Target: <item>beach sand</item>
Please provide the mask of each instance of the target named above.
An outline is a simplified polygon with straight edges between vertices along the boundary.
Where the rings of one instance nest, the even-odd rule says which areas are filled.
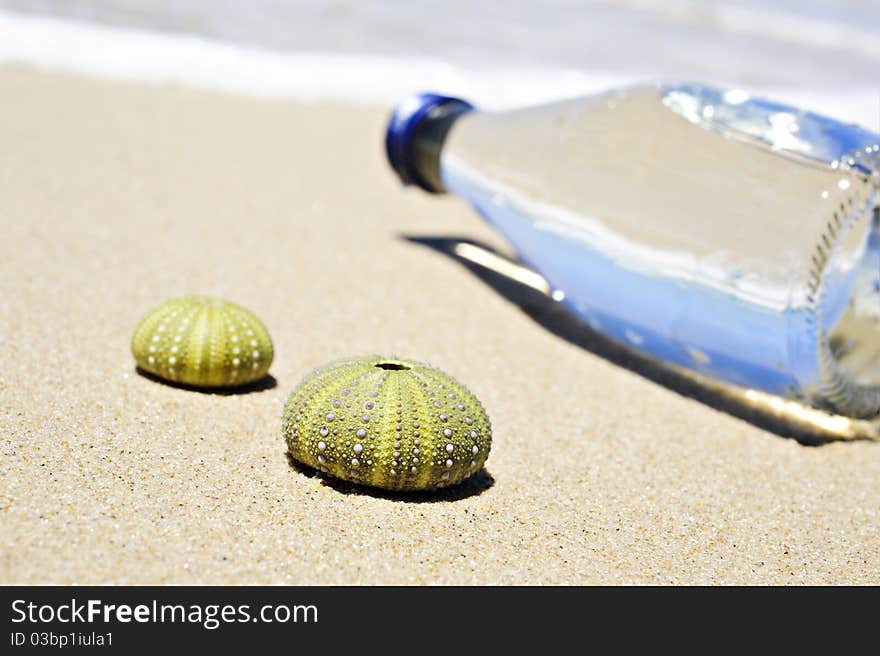
[[[441,252],[405,237],[472,240],[510,252],[463,201],[402,189],[385,163],[381,142],[388,108],[261,101],[183,89],[126,85],[7,68],[0,71],[0,475],[0,581],[6,583],[584,584],[589,583],[880,583],[880,447],[865,441],[806,446],[692,399],[566,340],[511,301],[512,296]],[[329,482],[289,463],[279,424],[287,394],[310,369],[337,357],[371,353],[396,354],[430,362],[464,382],[482,399],[494,423],[494,444],[484,473],[458,487],[434,495],[394,496]],[[187,293],[212,294],[240,303],[264,319],[275,341],[274,384],[241,394],[211,394],[171,387],[137,374],[128,345],[142,313],[168,298]]]

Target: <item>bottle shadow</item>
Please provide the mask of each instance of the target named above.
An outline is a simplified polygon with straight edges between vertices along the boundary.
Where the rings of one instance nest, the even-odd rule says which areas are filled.
[[[227,396],[238,395],[260,392],[275,388],[278,384],[277,380],[271,374],[267,374],[261,378],[253,382],[243,385],[232,387],[202,387],[166,380],[136,366],[135,370],[140,376],[153,382],[177,389],[215,395]]]
[[[500,295],[517,306],[536,323],[556,336],[679,394],[736,417],[764,430],[807,446],[818,446],[843,440],[876,440],[876,426],[864,421],[849,420],[758,392],[712,382],[647,356],[592,330],[544,291],[523,281],[542,280],[534,272],[486,244],[463,237],[398,235],[401,239],[433,250],[448,257],[468,270]]]
[[[320,479],[321,484],[331,488],[343,494],[368,496],[397,502],[416,503],[430,503],[458,501],[467,498],[478,496],[493,486],[496,480],[483,468],[463,481],[455,485],[431,491],[396,492],[365,486],[324,475],[319,471],[294,459],[288,451],[286,455],[290,465],[294,470],[308,477]]]

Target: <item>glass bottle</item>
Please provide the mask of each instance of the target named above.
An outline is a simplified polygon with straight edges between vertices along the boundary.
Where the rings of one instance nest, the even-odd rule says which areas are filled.
[[[390,162],[403,181],[434,193],[448,192],[464,197],[513,245],[522,261],[543,275],[555,291],[554,297],[595,330],[664,361],[728,382],[789,398],[850,417],[869,418],[880,411],[880,136],[861,128],[734,90],[699,85],[659,84],[622,89],[599,95],[499,113],[481,113],[463,100],[435,94],[417,94],[400,103],[392,115],[385,140]]]

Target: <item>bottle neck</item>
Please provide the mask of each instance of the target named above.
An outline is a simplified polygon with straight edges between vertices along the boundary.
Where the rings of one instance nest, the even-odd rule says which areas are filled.
[[[386,130],[385,141],[386,152],[390,165],[405,185],[414,184],[431,193],[444,193],[440,160],[444,142],[454,122],[462,115],[474,109],[471,104],[461,99],[429,92],[424,92],[407,97],[396,106],[392,113]]]
[[[413,134],[411,155],[413,164],[419,178],[420,185],[426,190],[433,193],[445,193],[440,163],[443,146],[450,131],[455,122],[463,115],[472,111],[473,107],[466,102],[452,101],[433,108],[417,125]]]

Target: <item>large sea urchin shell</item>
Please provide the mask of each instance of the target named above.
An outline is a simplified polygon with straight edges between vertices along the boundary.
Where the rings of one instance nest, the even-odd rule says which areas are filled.
[[[290,394],[283,413],[283,431],[291,457],[311,467],[345,480],[390,490],[426,490],[458,483],[479,470],[487,458],[491,444],[491,427],[489,419],[478,399],[466,388],[448,375],[427,365],[411,360],[370,356],[335,361],[310,373]]]
[[[169,381],[200,387],[225,387],[247,384],[265,376],[273,359],[273,347],[271,339],[263,323],[249,311],[235,304],[210,297],[186,296],[167,301],[146,313],[136,327],[131,344],[131,349],[138,366],[143,370]]]

